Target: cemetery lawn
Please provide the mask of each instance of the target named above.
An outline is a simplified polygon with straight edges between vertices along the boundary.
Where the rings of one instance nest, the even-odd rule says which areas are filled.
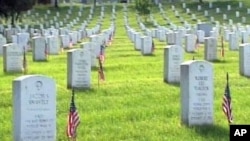
[[[117,4],[116,9],[116,33],[112,45],[106,49],[106,58],[104,66],[104,70],[106,81],[100,83],[98,88],[98,77],[97,68],[93,68],[91,74],[91,90],[76,91],[75,101],[81,121],[77,131],[78,135],[77,140],[82,141],[185,141],[229,141],[229,126],[222,110],[222,99],[224,92],[226,81],[226,72],[229,73],[234,119],[235,124],[249,124],[250,110],[250,96],[248,93],[250,90],[249,79],[239,75],[239,56],[237,51],[229,51],[226,43],[225,54],[225,58],[212,63],[214,70],[214,126],[190,127],[186,127],[180,124],[181,111],[180,106],[180,87],[177,85],[171,85],[163,82],[163,54],[166,43],[154,39],[156,48],[153,56],[142,56],[139,51],[135,51],[133,43],[129,40],[124,27],[124,15],[121,4]],[[32,52],[27,53],[28,65],[28,74],[41,74],[46,75],[52,78],[56,81],[57,89],[57,141],[67,141],[66,132],[67,118],[70,104],[71,90],[66,89],[67,75],[67,49],[59,55],[51,55],[48,62],[32,62]],[[1,114],[0,119],[0,136],[2,141],[9,141],[13,139],[12,134],[12,80],[23,74],[5,74],[0,71],[0,107]],[[108,28],[111,23],[110,19],[113,5],[107,4],[105,10],[105,17],[103,23],[103,29]],[[195,53],[185,53],[185,60],[190,60],[194,56],[196,60],[203,60],[203,44],[200,49]],[[140,29],[136,21],[136,16],[134,11],[128,11],[128,17],[130,26],[140,32]],[[178,18],[172,16],[173,12],[170,4],[166,4],[163,8],[169,16],[173,23],[181,25]],[[160,25],[168,26],[159,12],[159,8],[153,7],[153,15]],[[210,20],[202,15],[204,13],[196,11],[194,4],[187,4],[192,12],[196,12],[198,18],[204,21]],[[98,20],[98,16],[100,12],[99,5],[88,28],[94,27]],[[39,7],[33,9],[42,15],[47,11],[46,7]],[[62,5],[60,9],[60,14],[66,14],[69,7]],[[233,6],[237,2],[230,2],[232,7],[232,11],[228,12],[224,10],[229,16],[235,15]],[[87,17],[90,6],[85,6],[87,10],[83,12],[83,17]],[[215,20],[223,22],[219,14],[214,14]],[[190,15],[179,12],[185,19],[190,20]],[[28,18],[23,19],[30,24],[36,26],[34,22]],[[217,5],[222,7],[229,2],[218,2]],[[152,23],[146,22],[146,27],[153,28]],[[176,7],[181,11],[182,9],[180,2]],[[74,11],[78,11],[79,5],[75,5]],[[0,63],[3,67],[3,60],[1,56]],[[51,8],[53,14],[55,15],[55,9]],[[242,4],[250,6],[250,2]],[[79,48],[80,44],[74,46],[74,48]],[[132,10],[130,5],[128,9]],[[207,3],[203,4],[208,7]],[[191,23],[195,21],[187,21]],[[220,48],[220,43],[217,47]]]

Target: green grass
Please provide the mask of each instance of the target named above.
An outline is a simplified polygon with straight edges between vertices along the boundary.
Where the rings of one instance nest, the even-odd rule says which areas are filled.
[[[80,141],[185,141],[229,141],[229,128],[225,117],[221,109],[222,97],[224,93],[225,83],[225,74],[229,71],[233,108],[233,114],[235,118],[235,124],[248,124],[250,113],[249,101],[250,95],[246,92],[250,91],[249,83],[249,79],[239,75],[238,51],[228,51],[228,46],[226,46],[225,61],[213,62],[214,74],[214,126],[206,127],[187,127],[180,124],[180,90],[179,86],[167,84],[163,82],[163,50],[166,44],[155,39],[156,49],[153,56],[142,56],[139,51],[135,51],[132,43],[128,38],[124,27],[124,23],[122,7],[119,3],[116,7],[116,36],[111,46],[106,49],[106,60],[104,66],[106,81],[98,87],[97,72],[94,68],[91,73],[91,89],[83,91],[76,91],[76,104],[82,122],[78,128],[78,135],[77,139]],[[66,51],[57,56],[49,56],[49,62],[32,62],[32,53],[28,53],[29,74],[43,74],[55,79],[57,88],[57,141],[68,141],[65,133],[70,102],[71,91],[66,88],[66,58]],[[1,113],[0,120],[0,135],[2,141],[9,141],[13,139],[12,136],[12,80],[23,74],[4,74],[2,70],[0,73],[0,94],[2,97],[0,100],[0,109]],[[170,4],[165,4],[163,7],[168,16],[174,24],[182,25],[177,17],[175,17]],[[108,28],[110,24],[111,10],[111,5],[106,5],[104,19],[102,23],[104,29]],[[129,25],[138,31],[142,32],[137,24],[135,11],[128,11]],[[169,27],[166,23],[156,6],[153,9],[153,15],[160,25]],[[194,55],[196,60],[203,59],[203,47],[195,53],[185,53],[185,60],[190,60]],[[204,21],[210,20],[203,16],[202,12],[196,11],[197,3],[187,3],[187,7],[192,11],[201,19]],[[88,29],[94,27],[98,21],[100,13],[100,7],[97,7],[92,20],[90,21]],[[176,4],[176,6],[180,14],[190,23],[196,23],[190,20],[190,16],[181,11],[181,3]],[[75,5],[73,9],[73,14],[64,26],[77,16],[80,5]],[[40,6],[32,10],[42,15],[46,12],[47,8]],[[90,5],[84,6],[82,22],[88,16]],[[69,7],[63,4],[60,8],[60,14],[63,18]],[[36,25],[30,17],[25,17],[22,24],[27,24]],[[233,6],[238,4],[234,2],[229,2],[232,6],[232,11],[228,12],[228,17],[235,15]],[[214,19],[223,23],[221,16],[217,14],[213,13]],[[218,2],[214,5],[221,7],[225,7],[225,2]],[[51,15],[55,15],[56,10],[51,7]],[[244,8],[250,6],[250,2],[243,4]],[[151,23],[145,25],[150,28],[153,28]],[[77,30],[81,23],[73,27]],[[129,10],[133,10],[133,6],[129,6]],[[3,64],[2,56],[0,64]],[[73,47],[78,48],[79,44]]]

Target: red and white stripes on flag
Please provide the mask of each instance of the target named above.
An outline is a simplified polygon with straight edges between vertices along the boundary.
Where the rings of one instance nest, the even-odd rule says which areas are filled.
[[[224,95],[223,98],[222,108],[224,113],[226,116],[229,124],[233,122],[232,108],[231,101],[230,90],[228,80],[228,72],[227,74],[227,82]]]
[[[67,133],[67,136],[70,138],[76,138],[76,132],[77,128],[80,123],[80,119],[75,105],[74,100],[74,90],[72,90],[72,94],[73,92],[70,106],[70,109],[68,117]]]

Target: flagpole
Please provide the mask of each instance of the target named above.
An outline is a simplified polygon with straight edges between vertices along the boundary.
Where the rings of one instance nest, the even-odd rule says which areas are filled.
[[[229,83],[229,76],[227,71],[226,76],[226,84],[228,87]],[[230,127],[231,123],[228,119],[228,123],[230,129]]]

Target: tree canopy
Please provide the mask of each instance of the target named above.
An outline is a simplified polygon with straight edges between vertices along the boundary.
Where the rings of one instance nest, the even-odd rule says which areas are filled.
[[[0,0],[0,16],[3,17],[7,19],[10,17],[11,17],[11,24],[14,25],[15,25],[15,21],[17,21],[21,13],[21,12],[26,11],[30,9],[35,5],[36,1],[37,0]]]

